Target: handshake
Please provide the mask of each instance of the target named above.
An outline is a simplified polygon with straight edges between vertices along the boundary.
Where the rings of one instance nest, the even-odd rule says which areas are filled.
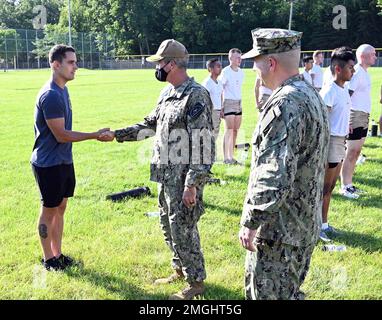
[[[99,130],[97,133],[97,140],[103,142],[109,142],[114,140],[115,136],[115,132],[110,130],[110,128],[106,128]]]

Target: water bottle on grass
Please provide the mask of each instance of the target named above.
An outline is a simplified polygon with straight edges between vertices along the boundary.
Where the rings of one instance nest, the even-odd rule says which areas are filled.
[[[342,245],[328,244],[329,245],[324,245],[322,248],[323,251],[328,251],[333,252],[338,251],[342,252],[340,251],[346,251],[346,246]]]

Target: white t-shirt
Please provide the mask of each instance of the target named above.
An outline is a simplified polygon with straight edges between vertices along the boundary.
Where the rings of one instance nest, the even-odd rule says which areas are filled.
[[[222,70],[222,73],[219,78],[221,81],[223,85],[224,91],[223,90],[224,99],[239,100],[243,99],[242,98],[241,90],[243,81],[244,81],[244,72],[240,68],[236,71],[234,71],[229,65]]]
[[[355,67],[355,72],[352,78],[349,83],[349,90],[354,91],[351,97],[352,105],[352,110],[358,111],[362,111],[370,114],[371,110],[371,80],[370,76],[366,70],[358,64]]]
[[[325,70],[324,75],[323,84],[323,88],[331,84],[334,80],[333,74],[331,72],[330,67],[329,67]],[[345,89],[348,90],[349,82],[348,80],[344,85]]]
[[[323,87],[330,85],[334,80],[334,78],[331,71],[330,67],[329,67],[325,70],[323,78]]]
[[[273,92],[272,89],[269,88],[265,86],[261,85],[260,84],[259,91],[259,95],[260,97],[264,95],[272,95]]]
[[[325,103],[329,108],[330,135],[343,137],[349,134],[350,113],[351,105],[352,105],[349,93],[346,87],[345,88],[339,87],[334,81],[332,83],[323,88],[320,92],[320,94],[323,99]]]
[[[313,67],[310,71],[311,76],[313,73],[314,77],[313,82],[313,86],[316,88],[322,88],[323,82],[323,73],[320,66],[314,63],[313,66]]]
[[[202,84],[208,91],[210,95],[213,105],[214,110],[221,110],[222,104],[222,100],[223,86],[220,80],[217,80],[217,84],[211,77],[207,77],[202,83]]]
[[[258,87],[259,93],[259,97],[260,97],[264,95],[272,95],[273,92],[272,89],[269,88],[263,85],[263,81],[260,79],[258,75],[257,74],[256,82],[254,88],[254,94],[256,98],[256,85],[258,80],[260,82],[260,86]]]
[[[312,82],[312,78],[310,74],[305,70],[304,71],[302,74],[304,78],[308,83],[312,85],[313,84]]]

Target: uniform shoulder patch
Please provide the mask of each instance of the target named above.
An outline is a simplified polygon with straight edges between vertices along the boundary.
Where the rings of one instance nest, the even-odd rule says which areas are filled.
[[[188,116],[193,120],[197,119],[202,113],[204,110],[205,106],[206,105],[199,102],[198,102],[190,108],[188,112]]]

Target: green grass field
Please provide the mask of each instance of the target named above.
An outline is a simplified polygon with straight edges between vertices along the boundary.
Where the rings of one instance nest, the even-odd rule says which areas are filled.
[[[69,201],[63,243],[64,252],[81,261],[81,265],[65,272],[45,273],[39,263],[41,253],[36,227],[39,208],[39,198],[29,162],[33,144],[33,118],[35,98],[40,88],[50,75],[49,70],[0,73],[0,191],[0,299],[163,299],[183,287],[181,283],[159,287],[153,285],[153,280],[170,272],[170,253],[164,242],[157,218],[147,218],[143,213],[157,210],[157,191],[155,183],[149,181],[149,165],[152,141],[119,144],[88,141],[75,144],[73,149],[77,180],[75,197]],[[357,201],[346,200],[339,195],[336,189],[330,212],[330,222],[344,233],[335,243],[347,245],[347,252],[323,252],[320,244],[314,252],[310,271],[303,287],[308,299],[382,299],[382,138],[368,138],[364,150],[368,161],[356,169],[355,184],[368,192]],[[244,168],[229,168],[217,163],[213,168],[214,175],[228,182],[223,186],[207,186],[205,192],[206,212],[199,223],[208,276],[206,293],[202,299],[243,299],[244,251],[238,241],[239,224],[249,171],[250,156]],[[155,80],[153,70],[111,71],[78,70],[76,79],[69,84],[74,116],[73,129],[80,131],[94,131],[103,127],[120,128],[140,121],[155,105],[162,84]],[[243,89],[244,118],[239,142],[249,142],[257,120],[253,99],[253,86],[256,74],[246,69],[246,80]],[[150,186],[153,196],[120,203],[112,203],[105,200],[107,194],[141,186]],[[373,89],[373,119],[377,120],[381,111],[378,94],[382,79],[382,69],[372,69]],[[205,70],[189,70],[199,82],[206,76]]]

